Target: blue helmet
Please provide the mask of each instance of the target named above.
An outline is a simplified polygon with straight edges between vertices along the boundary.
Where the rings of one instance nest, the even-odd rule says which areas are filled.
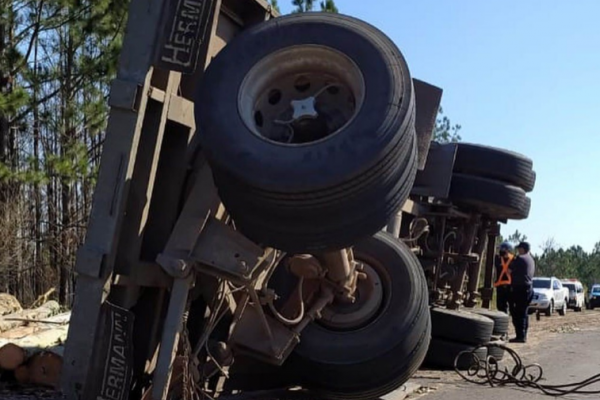
[[[499,249],[501,251],[503,250],[509,252],[513,252],[513,247],[511,243],[507,242],[502,242],[504,243],[500,244]]]

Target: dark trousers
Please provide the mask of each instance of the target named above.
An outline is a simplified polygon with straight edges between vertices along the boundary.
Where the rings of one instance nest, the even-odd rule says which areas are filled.
[[[496,287],[496,306],[497,310],[508,314],[509,310],[510,299],[510,295],[511,289],[509,285],[504,285]]]
[[[531,286],[512,286],[510,296],[510,309],[513,323],[516,333],[516,339],[527,339],[527,334],[529,322],[529,315],[528,311],[529,305],[533,297],[533,290]]]

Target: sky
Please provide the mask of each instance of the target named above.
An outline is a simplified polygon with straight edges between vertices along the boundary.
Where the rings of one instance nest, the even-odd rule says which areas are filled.
[[[552,238],[560,246],[580,245],[589,252],[600,239],[600,145],[598,121],[600,114],[600,0],[561,1],[523,0],[335,0],[341,13],[357,17],[376,26],[394,40],[406,59],[412,76],[443,88],[442,104],[444,113],[451,121],[462,125],[461,134],[463,141],[507,148],[524,154],[532,159],[537,176],[536,186],[531,194],[532,204],[529,219],[522,221],[511,221],[502,227],[502,234],[507,236],[517,229],[526,235],[534,253],[540,253],[543,243]],[[291,0],[278,0],[283,14],[292,10]]]

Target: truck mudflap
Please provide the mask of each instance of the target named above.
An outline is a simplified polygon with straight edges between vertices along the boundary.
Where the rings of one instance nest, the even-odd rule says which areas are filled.
[[[132,340],[133,332],[134,314],[128,310],[107,302],[102,305],[101,316],[102,321],[100,325],[102,331],[97,336],[98,340],[89,372],[96,379],[90,379],[89,392],[83,398],[101,400],[128,400],[132,377],[133,357],[133,347]]]

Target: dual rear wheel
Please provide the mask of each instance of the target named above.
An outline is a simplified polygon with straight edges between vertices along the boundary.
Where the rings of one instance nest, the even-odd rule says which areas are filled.
[[[429,345],[430,327],[427,286],[421,266],[407,246],[387,234],[379,232],[398,211],[409,195],[416,173],[415,101],[411,76],[402,54],[389,38],[372,26],[353,18],[335,14],[307,13],[278,18],[248,29],[240,34],[219,53],[206,70],[196,101],[195,117],[201,145],[210,164],[219,194],[237,229],[256,243],[286,251],[290,254],[321,252],[353,247],[355,259],[364,264],[368,279],[358,287],[357,302],[351,305],[334,303],[323,312],[323,318],[309,325],[301,334],[300,343],[286,364],[292,380],[320,393],[322,398],[371,399],[385,394],[405,383],[421,364]],[[271,281],[283,284],[278,293],[286,293],[285,280],[291,278],[284,268],[278,268]]]

